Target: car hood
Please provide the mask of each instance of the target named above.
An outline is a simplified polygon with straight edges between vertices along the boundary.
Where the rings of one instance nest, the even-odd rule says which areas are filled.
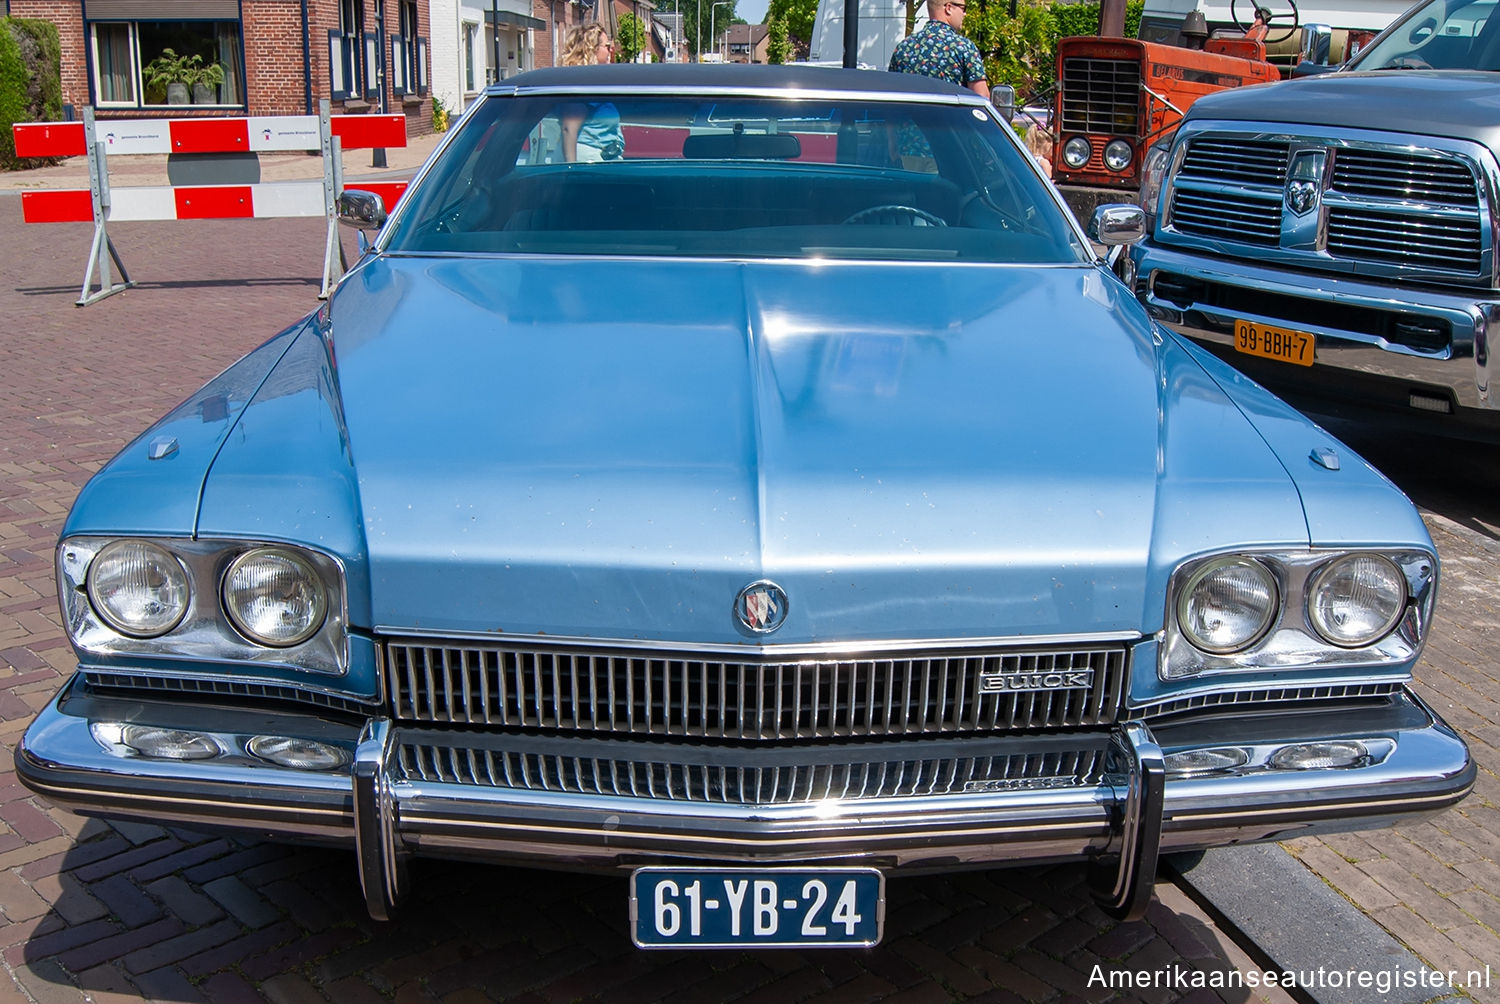
[[[1180,556],[1227,543],[1306,543],[1307,525],[1293,480],[1242,413],[1179,344],[1153,327],[1122,285],[1091,267],[378,258],[348,276],[331,304],[336,387],[366,537],[372,626],[383,631],[506,633],[727,644],[1149,632],[1161,623],[1165,578]],[[785,626],[764,640],[737,628],[731,609],[738,590],[762,578],[776,581],[790,597]],[[240,491],[214,490],[215,475],[234,470],[253,435],[230,436],[205,493],[204,526],[223,524]]]
[[[1331,73],[1249,88],[1233,88],[1205,96],[1194,103],[1187,113],[1187,121],[1217,120],[1288,123],[1335,128],[1353,128],[1481,140],[1495,134],[1495,123],[1500,122],[1500,73],[1460,71],[1385,70],[1381,71]]]

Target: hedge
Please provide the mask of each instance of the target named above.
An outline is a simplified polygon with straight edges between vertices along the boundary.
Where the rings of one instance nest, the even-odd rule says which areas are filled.
[[[34,159],[19,160],[15,157],[12,125],[19,122],[56,121],[62,118],[61,59],[60,39],[56,25],[46,20],[0,17],[0,169],[13,170],[18,168],[40,166],[46,162]]]

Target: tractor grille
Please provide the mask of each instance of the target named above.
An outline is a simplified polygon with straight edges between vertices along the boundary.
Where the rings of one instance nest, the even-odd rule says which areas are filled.
[[[1138,136],[1141,95],[1141,70],[1137,61],[1080,57],[1066,57],[1063,63],[1061,113],[1061,128],[1064,133],[1082,133]]]
[[[1116,720],[1124,688],[1128,659],[1123,645],[1051,649],[945,650],[861,653],[858,657],[786,657],[612,647],[538,646],[390,638],[383,643],[387,692],[397,721],[529,728],[535,730],[762,740],[1006,731],[1111,724]],[[981,674],[1051,674],[1088,683],[1019,691],[981,692]]]

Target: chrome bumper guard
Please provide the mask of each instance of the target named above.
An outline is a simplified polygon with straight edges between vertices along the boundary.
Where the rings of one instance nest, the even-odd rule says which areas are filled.
[[[296,713],[266,713],[99,697],[71,684],[37,717],[15,753],[17,775],[29,788],[63,806],[87,814],[254,832],[289,840],[353,845],[369,912],[388,919],[407,889],[406,862],[411,854],[454,856],[590,869],[677,863],[868,864],[887,869],[949,870],[991,864],[1088,859],[1091,889],[1102,908],[1116,917],[1139,917],[1150,901],[1159,852],[1371,826],[1451,806],[1471,788],[1476,770],[1461,739],[1408,691],[1387,700],[1272,716],[1183,716],[1151,723],[1128,721],[1108,732],[1012,736],[999,739],[924,739],[877,746],[889,757],[983,753],[1003,762],[1008,751],[1083,742],[1099,750],[1103,769],[1064,783],[1057,778],[949,786],[936,795],[904,787],[896,795],[751,805],[686,798],[556,790],[546,778],[529,787],[412,777],[399,760],[403,741],[426,742],[446,733],[374,720],[358,724]],[[1352,736],[1370,736],[1370,761],[1338,769],[1287,771],[1249,765],[1244,770],[1168,777],[1171,752],[1234,743],[1262,754],[1287,742],[1314,742]],[[197,760],[148,758],[113,741],[123,722],[166,730],[206,730],[224,756]],[[250,740],[266,730],[343,749],[347,762],[335,769],[298,769],[254,759]],[[474,758],[476,750],[571,748],[568,758],[599,756],[600,740],[467,733],[454,756]],[[731,761],[745,751],[620,742],[684,762]],[[789,762],[848,749],[824,745],[760,753]]]

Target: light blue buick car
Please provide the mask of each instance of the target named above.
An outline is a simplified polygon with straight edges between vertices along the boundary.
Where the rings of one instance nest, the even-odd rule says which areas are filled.
[[[28,787],[76,811],[346,845],[373,916],[390,916],[425,855],[630,871],[632,933],[640,946],[869,945],[880,938],[887,873],[1088,859],[1097,900],[1116,915],[1138,915],[1149,901],[1158,853],[1387,823],[1454,804],[1475,779],[1466,747],[1409,686],[1433,613],[1439,563],[1421,518],[1400,492],[1347,448],[1214,357],[1158,325],[1108,269],[993,107],[971,93],[920,77],[821,68],[621,66],[535,71],[490,88],[445,141],[390,216],[372,194],[346,192],[343,214],[379,232],[328,303],[232,366],[121,452],[82,490],[57,546],[58,593],[79,670],[25,734],[15,765]],[[1095,220],[1100,244],[1139,233],[1139,211],[1115,207]]]

